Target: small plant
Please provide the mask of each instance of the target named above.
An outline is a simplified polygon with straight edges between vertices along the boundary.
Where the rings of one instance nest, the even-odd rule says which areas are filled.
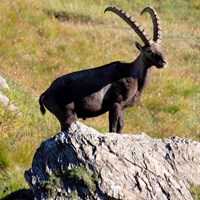
[[[200,186],[195,186],[194,184],[190,184],[190,186],[193,198],[195,199],[193,200],[200,200]]]
[[[50,198],[54,197],[58,195],[62,195],[63,191],[61,191],[65,188],[68,192],[67,188],[71,189],[71,193],[67,196],[71,199],[78,200],[79,196],[90,195],[94,195],[94,194],[96,190],[97,177],[96,173],[89,171],[85,168],[85,167],[81,166],[79,167],[73,168],[61,174],[55,173],[51,175],[47,181],[42,181],[40,185],[41,187],[45,192],[47,197]],[[64,194],[65,196],[66,198],[66,194]]]
[[[66,177],[71,183],[76,183],[85,186],[89,191],[93,195],[96,190],[96,184],[98,179],[97,178],[97,174],[93,172],[88,171],[85,167],[81,166],[80,167],[74,168],[73,168],[67,172]]]
[[[57,176],[59,175],[53,174],[52,174],[47,181],[42,181],[41,184],[41,188],[45,190],[46,192],[46,194],[48,198],[56,196],[57,192],[57,189],[62,187],[62,183],[59,177]]]
[[[7,157],[6,156],[7,151],[6,150],[5,146],[1,141],[0,144],[0,172],[7,168],[9,166],[9,162]]]

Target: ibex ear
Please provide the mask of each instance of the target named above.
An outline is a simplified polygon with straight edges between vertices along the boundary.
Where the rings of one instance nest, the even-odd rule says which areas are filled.
[[[135,45],[138,50],[142,52],[143,52],[143,48],[142,47],[138,42],[135,42]]]

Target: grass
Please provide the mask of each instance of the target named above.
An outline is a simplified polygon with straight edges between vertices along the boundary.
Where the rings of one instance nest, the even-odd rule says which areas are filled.
[[[70,170],[62,172],[63,173],[54,173],[50,175],[47,181],[41,181],[40,186],[43,190],[48,200],[50,198],[54,198],[58,195],[57,193],[59,189],[65,188],[66,191],[68,187],[72,190],[68,198],[76,200],[81,198],[80,197],[89,196],[93,197],[97,188],[96,189],[97,179],[97,174],[93,172],[89,171],[84,167],[82,166],[78,166],[78,167],[70,169]],[[82,193],[83,188],[84,188],[84,192]]]
[[[200,186],[195,186],[194,184],[190,184],[191,191],[193,196],[194,200],[199,200],[200,198]]]
[[[88,171],[85,167],[81,166],[77,167],[70,170],[69,169],[67,176],[64,178],[66,179],[73,185],[75,182],[75,185],[87,187],[85,188],[88,190],[91,195],[95,195],[94,194],[97,188],[96,184],[98,180],[97,175],[96,173]]]
[[[40,95],[56,77],[70,72],[102,65],[113,61],[120,60],[130,62],[137,57],[138,52],[134,46],[134,41],[140,41],[137,35],[120,19],[111,13],[103,13],[106,6],[117,6],[126,10],[132,15],[151,33],[152,29],[151,20],[148,14],[139,15],[140,11],[147,5],[153,6],[159,14],[163,27],[163,45],[169,65],[166,70],[153,69],[153,77],[143,94],[140,102],[134,107],[126,110],[124,133],[137,133],[142,131],[153,137],[170,137],[175,135],[180,137],[200,140],[200,106],[199,102],[200,96],[200,61],[199,52],[200,48],[199,1],[195,0],[181,1],[168,0],[164,1],[158,0],[137,1],[85,0],[76,0],[72,1],[66,0],[28,0],[1,0],[0,5],[0,64],[0,75],[7,79],[11,90],[3,92],[19,107],[18,111],[11,112],[0,104],[0,199],[8,194],[19,189],[28,187],[23,177],[24,170],[30,167],[32,158],[39,145],[42,141],[58,132],[60,128],[56,119],[48,112],[44,118],[40,113],[37,99]],[[94,127],[102,132],[108,132],[108,125],[107,114],[102,116],[84,121],[88,125]]]

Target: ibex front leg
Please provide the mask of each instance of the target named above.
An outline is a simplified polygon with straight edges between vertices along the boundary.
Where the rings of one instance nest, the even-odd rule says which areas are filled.
[[[124,113],[119,103],[115,103],[111,109],[110,108],[109,115],[109,132],[112,132],[121,133],[122,127],[123,129],[124,121]]]

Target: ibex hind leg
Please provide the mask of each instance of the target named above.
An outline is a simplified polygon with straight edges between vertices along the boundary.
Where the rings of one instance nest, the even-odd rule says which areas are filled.
[[[61,131],[66,131],[73,122],[76,121],[77,117],[75,112],[74,111],[74,105],[72,103],[68,104],[65,106],[60,106],[54,98],[49,97],[44,100],[47,100],[43,103],[45,103],[45,107],[57,118],[60,123],[61,127]]]
[[[62,109],[53,113],[59,121],[61,126],[61,131],[67,131],[71,124],[76,121],[77,117],[75,112],[74,114],[74,111],[70,109],[64,109],[66,108]]]
[[[65,118],[66,116],[65,121],[65,126],[68,127],[74,122],[77,120],[77,115],[75,111],[75,108],[74,103],[69,103],[71,104],[67,104],[65,107]]]
[[[66,131],[69,127],[71,125],[66,123],[67,119],[65,109],[55,108],[57,109],[49,109],[50,112],[54,114],[53,115],[57,118],[60,123],[61,127],[61,131]]]
[[[71,125],[66,123],[66,119],[65,112],[61,113],[63,114],[61,114],[56,115],[55,113],[56,118],[59,120],[61,127],[61,131],[66,131],[69,127]]]
[[[123,114],[121,107],[119,103],[115,103],[111,109],[110,108],[109,115],[109,132],[112,132],[121,133],[121,131],[123,127],[123,117],[125,117],[121,114]]]
[[[121,133],[122,131],[122,129],[124,125],[124,111],[121,111],[121,112],[118,119],[117,129],[117,133]]]

